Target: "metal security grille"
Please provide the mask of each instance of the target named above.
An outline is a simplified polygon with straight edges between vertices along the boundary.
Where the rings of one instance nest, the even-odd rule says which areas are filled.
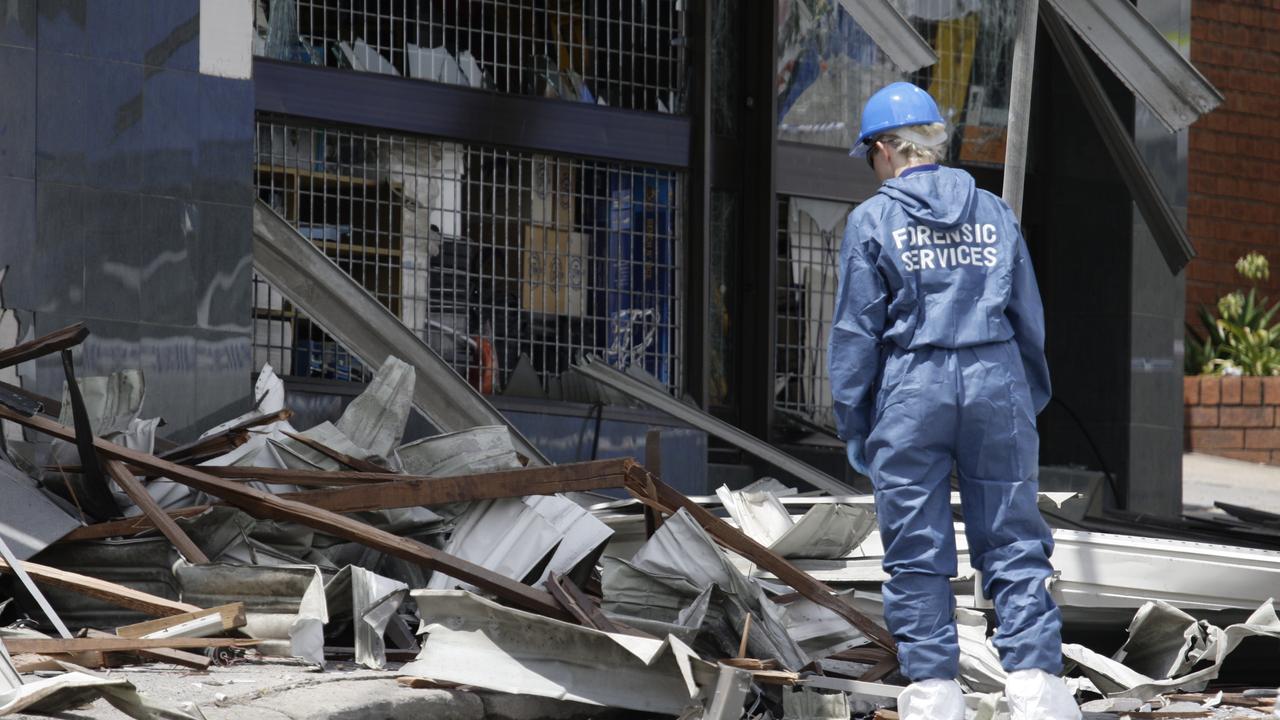
[[[259,195],[404,322],[482,393],[502,393],[519,366],[541,381],[551,398],[567,397],[557,379],[581,353],[597,354],[618,368],[639,367],[675,391],[682,389],[681,345],[683,278],[679,268],[683,250],[683,176],[675,172],[360,130],[308,126],[261,119],[257,127],[256,176]],[[281,374],[354,381],[368,380],[369,371],[267,284],[255,277],[255,364],[270,362]]]
[[[686,3],[681,0],[471,0],[258,0],[258,54],[273,58],[487,88],[506,93],[552,97],[648,111],[683,112],[686,81]]]
[[[775,407],[802,415],[814,423],[835,429],[831,388],[827,366],[827,347],[837,293],[837,260],[848,213],[854,208],[851,204],[782,196],[778,200],[778,232],[777,327]]]

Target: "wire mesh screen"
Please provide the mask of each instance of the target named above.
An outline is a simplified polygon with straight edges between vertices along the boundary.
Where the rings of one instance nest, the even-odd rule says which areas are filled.
[[[683,112],[686,66],[685,3],[680,0],[552,0],[534,3],[523,0],[258,0],[256,53],[272,58],[493,89],[501,92],[559,98],[648,111]]]
[[[949,159],[973,164],[1002,165],[1011,78],[1010,72],[1017,7],[1013,0],[891,0],[893,4],[934,49],[939,62],[914,73],[903,74],[874,43],[869,36],[835,0],[778,0],[777,106],[779,139],[812,144],[847,147],[858,137],[860,109],[873,92],[892,82],[905,79],[924,88],[933,96],[952,133]]]
[[[851,204],[803,198],[779,196],[777,322],[775,407],[804,416],[815,423],[834,429],[833,403],[827,364],[827,344],[836,302],[838,256],[844,233],[846,216],[854,209]]]
[[[532,380],[553,398],[566,397],[557,379],[581,353],[597,354],[617,368],[638,367],[675,391],[681,390],[682,275],[684,178],[675,172],[359,130],[303,126],[264,119],[258,123],[256,176],[259,195],[424,340],[478,390],[487,394],[503,392],[518,377],[525,395]],[[368,380],[368,370],[259,277],[254,279],[255,363],[269,362],[283,374],[353,381]]]

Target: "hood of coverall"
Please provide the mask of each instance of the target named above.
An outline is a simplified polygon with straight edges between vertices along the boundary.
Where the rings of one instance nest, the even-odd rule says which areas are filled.
[[[879,192],[897,201],[905,212],[918,223],[934,228],[948,228],[958,225],[971,216],[977,199],[977,190],[973,178],[967,173],[939,165],[938,169],[912,172],[900,177],[888,179],[880,188]]]

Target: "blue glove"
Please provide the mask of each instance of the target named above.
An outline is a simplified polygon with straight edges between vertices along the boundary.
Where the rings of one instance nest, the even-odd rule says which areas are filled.
[[[855,471],[861,474],[869,477],[870,475],[865,456],[865,439],[856,437],[847,441],[846,448],[846,452],[848,461]]]

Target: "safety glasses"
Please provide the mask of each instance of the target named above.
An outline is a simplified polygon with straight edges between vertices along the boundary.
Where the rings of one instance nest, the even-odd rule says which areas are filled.
[[[868,148],[865,156],[869,168],[874,171],[874,157],[877,151],[876,145],[877,139],[875,138],[869,138],[863,143],[868,146]]]

